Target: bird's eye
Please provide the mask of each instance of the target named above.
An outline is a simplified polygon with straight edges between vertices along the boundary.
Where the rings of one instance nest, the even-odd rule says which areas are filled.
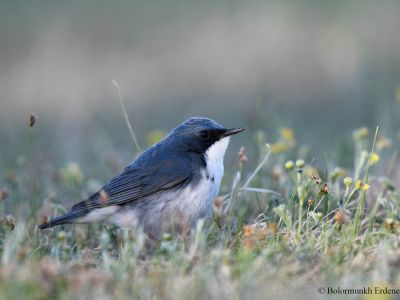
[[[200,134],[200,135],[203,140],[207,140],[209,137],[209,132],[207,131],[202,131]]]

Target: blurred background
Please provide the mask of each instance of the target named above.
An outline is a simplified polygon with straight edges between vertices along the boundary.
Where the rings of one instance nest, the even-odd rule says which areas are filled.
[[[122,115],[113,79],[119,83],[129,116],[142,148],[146,148],[160,132],[167,131],[190,116],[208,116],[229,127],[242,126],[248,130],[234,140],[227,159],[233,161],[241,144],[252,154],[255,137],[261,131],[266,143],[277,140],[281,128],[292,128],[298,143],[310,145],[311,158],[320,164],[325,154],[340,158],[343,151],[351,150],[351,133],[355,128],[366,126],[373,130],[378,125],[386,132],[397,132],[399,127],[400,95],[400,2],[396,1],[337,1],[277,1],[62,1],[17,1],[1,1],[0,18],[0,168],[13,167],[21,163],[33,148],[38,162],[50,162],[58,167],[71,160],[83,165],[85,170],[98,178],[105,179],[94,171],[114,165],[116,171],[134,157],[135,149]],[[32,135],[28,127],[28,119],[31,112],[39,116]],[[351,164],[350,156],[342,165]]]

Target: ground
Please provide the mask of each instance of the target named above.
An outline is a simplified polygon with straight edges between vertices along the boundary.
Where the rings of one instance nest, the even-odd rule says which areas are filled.
[[[63,226],[41,232],[36,226],[48,218],[66,211],[71,206],[57,195],[83,197],[100,184],[84,174],[85,167],[75,163],[70,163],[52,172],[50,167],[33,167],[37,153],[33,150],[13,168],[4,170],[0,179],[0,213],[2,220],[0,227],[0,289],[2,299],[86,298],[93,297],[100,299],[116,298],[217,299],[272,299],[277,297],[309,299],[325,297],[329,299],[341,298],[346,293],[356,294],[364,293],[362,299],[390,299],[399,293],[400,273],[397,267],[400,263],[398,208],[400,196],[395,182],[398,178],[396,153],[391,138],[378,130],[361,128],[353,132],[354,150],[354,168],[339,168],[332,160],[319,164],[305,158],[314,155],[293,156],[299,144],[292,129],[278,129],[279,138],[269,145],[263,141],[256,144],[256,168],[249,169],[247,151],[242,147],[235,159],[238,164],[226,166],[226,173],[220,195],[215,201],[214,219],[199,221],[189,234],[165,234],[160,242],[151,241],[138,230],[125,231],[105,225],[89,225]],[[30,134],[34,145],[34,123]],[[113,176],[111,167],[107,175]],[[47,195],[44,199],[36,195]]]

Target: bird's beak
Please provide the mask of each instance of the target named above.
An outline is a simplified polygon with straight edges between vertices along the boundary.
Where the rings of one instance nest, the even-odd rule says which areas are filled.
[[[233,129],[228,129],[224,132],[222,136],[225,137],[240,133],[241,132],[245,130],[242,128],[231,128]]]

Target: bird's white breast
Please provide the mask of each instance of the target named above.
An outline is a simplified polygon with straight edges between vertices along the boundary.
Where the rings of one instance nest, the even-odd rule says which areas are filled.
[[[218,193],[224,171],[224,167],[223,162],[225,153],[227,149],[229,142],[229,137],[226,137],[216,142],[206,151],[205,156],[206,166],[206,170],[211,186],[210,198],[212,198],[207,200],[213,202]]]
[[[228,146],[229,142],[229,137],[225,137],[211,145],[205,154],[205,159],[208,173],[212,177],[214,177],[215,182],[217,182],[219,186],[224,170],[223,162],[224,156]]]
[[[201,178],[195,187],[190,185],[183,189],[180,194],[176,199],[180,199],[175,202],[175,209],[185,214],[192,222],[200,218],[211,215],[213,210],[213,202],[219,191],[221,181],[224,171],[223,161],[225,153],[229,143],[229,137],[216,141],[205,153],[206,168],[201,173]]]

